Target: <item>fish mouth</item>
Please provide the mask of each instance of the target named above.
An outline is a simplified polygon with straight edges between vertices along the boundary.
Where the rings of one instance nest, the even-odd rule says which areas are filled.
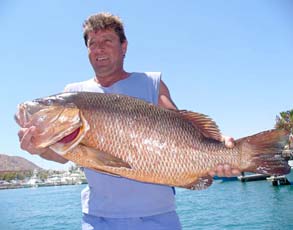
[[[74,106],[70,106],[66,108],[59,106],[43,106],[38,103],[34,102],[26,102],[18,105],[18,109],[16,114],[14,116],[16,122],[23,128],[28,128],[32,126],[36,126],[36,131],[31,140],[35,148],[49,148],[58,154],[63,155],[73,148],[78,145],[85,135],[89,129],[88,123],[78,108]]]
[[[80,112],[81,125],[77,127],[74,126],[69,129],[65,132],[64,133],[60,133],[58,140],[54,140],[54,143],[50,144],[49,147],[50,149],[59,154],[62,155],[66,154],[69,151],[78,145],[82,140],[90,128],[89,124],[88,123],[81,113]]]
[[[18,104],[17,107],[17,111],[15,115],[14,114],[14,118],[17,123],[20,127],[25,128],[27,127],[33,114],[28,110],[29,106],[28,103],[24,103],[22,104]]]

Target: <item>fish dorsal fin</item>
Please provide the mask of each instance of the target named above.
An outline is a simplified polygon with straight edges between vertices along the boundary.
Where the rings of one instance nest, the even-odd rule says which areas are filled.
[[[178,110],[178,111],[183,118],[187,120],[194,126],[199,129],[202,134],[207,138],[210,138],[218,141],[222,141],[222,136],[220,131],[216,123],[210,118],[206,115],[199,113],[189,111],[185,110]]]

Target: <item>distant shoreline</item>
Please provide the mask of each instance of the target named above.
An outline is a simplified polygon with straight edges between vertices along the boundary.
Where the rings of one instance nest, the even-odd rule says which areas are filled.
[[[0,185],[0,190],[12,189],[29,188],[47,187],[56,186],[74,185],[88,184],[86,183],[88,182],[83,182],[81,183],[63,183],[47,184],[45,183],[33,185],[21,184],[10,184]]]

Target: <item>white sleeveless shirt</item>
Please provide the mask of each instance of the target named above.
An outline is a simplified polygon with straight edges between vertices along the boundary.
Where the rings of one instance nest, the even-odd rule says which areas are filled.
[[[124,218],[150,216],[169,212],[175,210],[175,201],[173,188],[167,186],[148,183],[144,183],[121,177],[104,174],[85,168],[84,171],[89,185],[82,191],[81,197],[83,213],[101,217],[120,218]],[[104,93],[112,93],[123,94],[139,98],[146,101],[154,104],[158,104],[158,98],[160,85],[161,73],[155,72],[150,72],[146,73],[133,73],[127,78],[119,81],[108,87],[104,87],[98,84],[93,78],[89,80],[77,83],[73,83],[66,86],[64,91],[68,92],[85,91]]]

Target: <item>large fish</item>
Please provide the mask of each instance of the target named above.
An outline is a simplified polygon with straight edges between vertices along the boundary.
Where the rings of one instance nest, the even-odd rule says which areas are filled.
[[[284,130],[271,130],[237,140],[234,148],[228,149],[221,141],[221,134],[216,124],[209,118],[202,114],[181,110],[177,111],[164,109],[135,98],[121,95],[84,92],[59,94],[26,102],[19,105],[15,118],[18,124],[22,127],[36,126],[37,134],[31,139],[34,146],[38,148],[48,147],[65,158],[83,166],[114,175],[118,175],[140,181],[194,189],[204,189],[211,185],[213,178],[207,173],[219,164],[228,164],[243,171],[278,175],[289,173],[290,169],[288,162],[283,159],[281,155],[282,150],[288,139],[288,132]]]

